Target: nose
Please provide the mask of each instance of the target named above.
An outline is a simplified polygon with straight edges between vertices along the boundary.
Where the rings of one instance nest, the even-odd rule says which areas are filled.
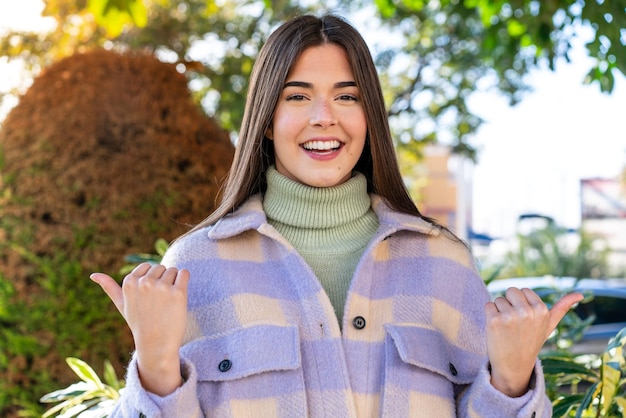
[[[326,128],[333,125],[337,123],[336,117],[332,107],[327,100],[319,100],[314,104],[311,115],[310,120],[310,124],[313,126],[317,126]]]

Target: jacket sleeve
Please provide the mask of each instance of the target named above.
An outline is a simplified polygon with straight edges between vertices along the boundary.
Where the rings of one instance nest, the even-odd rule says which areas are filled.
[[[470,267],[471,272],[466,278],[467,294],[471,295],[475,303],[467,304],[463,312],[473,324],[484,331],[473,337],[484,339],[481,349],[477,352],[484,360],[477,365],[475,378],[457,396],[457,416],[464,418],[474,417],[489,418],[503,417],[512,418],[550,418],[552,413],[552,405],[545,392],[545,384],[543,372],[540,360],[536,360],[535,367],[529,385],[529,390],[522,396],[515,398],[510,397],[497,390],[491,383],[491,377],[488,364],[489,360],[487,355],[485,304],[491,298],[482,279],[474,265]]]
[[[542,418],[550,418],[552,414],[552,405],[545,392],[545,384],[543,372],[539,360],[537,360],[532,378],[530,383],[528,392],[521,397],[511,398],[494,388],[490,382],[490,374],[487,364],[481,369],[474,382],[461,393],[457,401],[459,417],[481,417]]]
[[[181,417],[198,418],[204,417],[200,407],[196,389],[197,381],[197,376],[194,366],[185,359],[181,359],[181,372],[185,383],[171,394],[163,397],[147,392],[142,386],[139,378],[136,358],[134,355],[128,367],[126,379],[126,386],[122,391],[121,397],[109,417],[114,418],[138,418],[142,417],[151,418]]]
[[[522,396],[515,398],[510,397],[497,390],[491,383],[491,377],[489,367],[489,361],[486,350],[486,332],[482,332],[479,338],[485,338],[483,352],[484,361],[479,368],[475,378],[472,383],[465,387],[456,400],[458,416],[465,418],[474,417],[489,418],[493,417],[528,418],[550,418],[552,413],[552,405],[545,392],[545,384],[543,372],[540,360],[536,360],[535,367],[529,385],[529,390]],[[476,323],[486,328],[485,303],[491,298],[477,270],[474,268],[474,280],[469,279],[468,283],[476,292],[476,300],[481,302],[473,304],[471,308],[467,307],[465,313],[471,316],[476,316]]]

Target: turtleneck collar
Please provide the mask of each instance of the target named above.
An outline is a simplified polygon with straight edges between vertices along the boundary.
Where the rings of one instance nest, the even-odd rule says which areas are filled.
[[[298,228],[319,229],[335,228],[352,222],[364,216],[370,209],[371,202],[367,190],[367,181],[364,175],[360,173],[356,173],[346,182],[334,187],[322,188],[308,186],[292,180],[278,172],[272,165],[266,172],[267,186],[263,202],[263,206],[268,220]]]

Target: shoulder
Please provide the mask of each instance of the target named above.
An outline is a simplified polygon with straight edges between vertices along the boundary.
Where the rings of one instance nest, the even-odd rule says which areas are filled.
[[[437,236],[429,236],[428,243],[428,248],[430,256],[454,261],[468,267],[475,268],[476,264],[475,259],[468,244],[448,230],[442,228]]]
[[[214,245],[209,238],[208,234],[212,226],[202,228],[198,229],[175,240],[168,248],[161,262],[164,266],[177,266],[182,263],[196,259],[201,259],[206,257],[207,252],[211,252],[211,247]]]
[[[214,224],[199,228],[174,241],[163,258],[163,264],[184,260],[191,260],[201,257],[214,257],[218,252],[216,247],[229,242],[235,242],[239,245],[251,236],[251,232],[256,230],[266,223],[266,218],[263,211],[261,194],[252,196],[233,212],[221,218]]]
[[[448,229],[426,218],[400,212],[390,208],[380,196],[371,194],[372,207],[378,218],[381,226],[381,231],[385,238],[394,238],[388,243],[392,246],[395,241],[397,249],[401,251],[415,251],[420,256],[430,256],[440,259],[449,259],[470,267],[475,267],[475,262],[468,244]]]

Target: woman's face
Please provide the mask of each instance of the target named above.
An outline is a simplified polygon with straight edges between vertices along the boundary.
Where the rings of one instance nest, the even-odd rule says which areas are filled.
[[[338,46],[331,43],[306,49],[300,56],[287,78],[276,108],[271,127],[266,133],[267,137],[274,141],[275,158],[277,171],[295,181],[314,187],[329,187],[338,185],[348,180],[363,151],[367,132],[366,120],[358,89],[344,50]]]

